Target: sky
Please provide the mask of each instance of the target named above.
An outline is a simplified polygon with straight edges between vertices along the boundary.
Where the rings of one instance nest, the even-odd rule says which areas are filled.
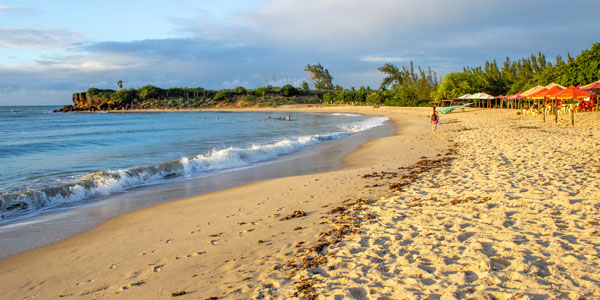
[[[71,103],[72,93],[86,90],[91,87],[118,89],[117,82],[122,79],[124,88],[137,88],[150,84],[163,88],[178,87],[203,87],[209,89],[291,85],[300,86],[303,80],[310,81],[303,68],[308,64],[321,63],[333,77],[333,83],[347,88],[365,86],[378,88],[384,75],[376,69],[387,63],[405,67],[412,61],[419,66],[432,68],[440,77],[450,72],[461,71],[464,66],[478,66],[494,59],[502,63],[506,58],[519,59],[541,51],[551,61],[557,56],[577,55],[600,40],[600,0],[503,0],[196,0],[118,1],[22,0],[0,1],[0,105],[63,105]]]

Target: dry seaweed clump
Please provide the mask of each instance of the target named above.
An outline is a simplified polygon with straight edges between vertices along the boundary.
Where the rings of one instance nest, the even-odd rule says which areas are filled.
[[[306,212],[297,210],[291,214],[280,219],[281,221],[288,220],[293,218],[297,218],[307,216]]]
[[[441,168],[448,167],[454,158],[450,157],[446,157],[442,158],[433,160],[429,159],[423,159],[418,162],[414,165],[407,167],[401,167],[398,169],[403,169],[408,171],[407,174],[401,176],[399,182],[393,183],[389,185],[389,189],[396,191],[403,191],[403,188],[413,183],[419,179],[419,175],[437,169]],[[456,153],[451,149],[445,155],[451,155]]]
[[[369,207],[375,204],[377,200],[359,198],[344,200],[341,205],[328,211],[325,215],[334,216],[331,220],[321,223],[329,223],[333,225],[332,229],[320,233],[319,238],[315,244],[309,247],[299,249],[286,265],[290,272],[287,279],[292,279],[303,271],[318,275],[323,266],[330,270],[336,269],[333,265],[327,266],[330,246],[361,232],[361,227],[378,217],[369,211]],[[401,191],[403,187],[407,186],[418,180],[420,175],[427,172],[437,171],[441,168],[448,167],[454,158],[448,156],[457,154],[455,150],[451,148],[445,153],[445,157],[438,159],[428,159],[424,157],[413,166],[397,168],[407,172],[401,176],[396,172],[375,172],[361,176],[366,179],[385,180],[391,180],[399,178],[399,182],[389,183],[389,189]],[[318,299],[317,286],[320,281],[318,276],[308,276],[302,276],[294,282],[295,288],[293,296],[309,299]],[[296,210],[292,215],[285,217],[280,220],[287,220],[291,218],[305,216]],[[437,199],[429,199],[438,202]]]

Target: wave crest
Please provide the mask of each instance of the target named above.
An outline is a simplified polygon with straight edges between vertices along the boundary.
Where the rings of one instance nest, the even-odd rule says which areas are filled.
[[[302,136],[284,139],[261,145],[252,145],[246,148],[230,147],[219,150],[215,149],[208,153],[190,157],[183,157],[179,159],[135,168],[94,172],[81,177],[76,182],[44,188],[39,190],[29,189],[11,193],[0,193],[0,218],[6,219],[31,213],[42,209],[56,206],[65,203],[74,202],[123,191],[136,186],[162,182],[175,179],[196,176],[217,171],[245,167],[256,163],[274,159],[279,156],[295,152],[303,147],[336,139],[382,125],[389,118],[379,117],[374,117],[362,121],[339,125],[341,131],[323,135]]]

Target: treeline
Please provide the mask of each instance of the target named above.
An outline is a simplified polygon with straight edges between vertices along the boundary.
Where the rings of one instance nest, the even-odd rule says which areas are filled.
[[[155,86],[149,85],[136,89],[122,89],[118,90],[91,88],[85,92],[73,94],[74,105],[65,106],[61,111],[139,109],[160,109],[164,108],[175,109],[221,107],[227,106],[242,107],[263,107],[302,103],[305,104],[322,103],[323,91],[309,89],[306,83],[301,89],[288,84],[281,87],[274,87],[270,85],[253,89],[247,89],[243,87],[238,87],[234,89],[212,90],[201,88],[175,88],[163,89]]]
[[[323,68],[320,64],[314,65],[307,65],[305,71],[309,72],[312,79],[316,87],[323,91],[323,102],[327,104],[377,105],[400,106],[428,106],[431,99],[431,93],[437,88],[438,84],[436,73],[429,68],[425,69],[418,67],[415,68],[411,60],[408,68],[404,67],[400,68],[392,64],[388,63],[378,69],[381,72],[386,76],[378,89],[374,90],[369,87],[365,87],[345,89],[339,85],[333,85],[333,77],[329,74],[328,70]]]
[[[593,43],[591,48],[585,50],[574,59],[569,53],[566,60],[559,55],[555,57],[554,63],[549,62],[545,55],[540,52],[536,55],[514,61],[507,57],[500,67],[496,61],[486,61],[484,65],[472,68],[466,66],[462,72],[454,72],[446,75],[439,86],[432,94],[432,98],[438,100],[456,98],[467,93],[484,92],[495,96],[513,94],[529,89],[537,85],[546,85],[553,82],[566,86],[592,83],[600,79],[600,43]]]
[[[553,82],[566,86],[590,83],[600,79],[600,43],[593,43],[590,49],[585,50],[574,59],[569,53],[565,61],[559,54],[551,63],[542,52],[514,61],[507,57],[501,65],[495,60],[487,61],[483,66],[471,67],[464,67],[462,71],[449,73],[439,82],[435,71],[430,68],[415,67],[411,61],[407,67],[399,67],[389,63],[377,69],[385,75],[378,90],[367,86],[347,89],[333,83],[333,76],[321,64],[307,65],[304,70],[310,75],[315,89],[311,89],[305,80],[299,88],[289,84],[279,87],[268,86],[251,89],[240,87],[234,89],[212,90],[201,88],[175,88],[163,89],[150,85],[135,89],[122,89],[122,81],[117,82],[120,90],[90,88],[87,92],[75,93],[73,99],[74,105],[65,107],[62,111],[85,110],[128,109],[195,108],[231,106],[236,107],[261,107],[291,104],[342,104],[365,105],[414,106],[426,106],[433,100],[456,98],[467,93],[484,92],[495,96],[512,94],[526,90],[537,85],[544,85]]]

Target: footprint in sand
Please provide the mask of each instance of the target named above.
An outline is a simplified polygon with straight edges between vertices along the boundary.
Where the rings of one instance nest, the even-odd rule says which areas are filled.
[[[140,286],[146,283],[145,280],[141,280],[136,282],[128,284],[120,288],[120,290],[126,290],[135,287]]]
[[[160,272],[164,266],[166,264],[162,264],[160,265],[154,266],[153,268],[153,272]]]
[[[185,257],[189,258],[201,255],[207,252],[203,251],[198,251],[200,252],[196,252],[188,255]]]
[[[365,300],[369,299],[368,296],[368,292],[363,288],[349,288],[348,291],[352,297],[354,299],[361,300]]]
[[[240,236],[246,234],[246,233],[254,231],[253,227],[252,229],[251,227],[250,229],[241,231],[239,233]]]

